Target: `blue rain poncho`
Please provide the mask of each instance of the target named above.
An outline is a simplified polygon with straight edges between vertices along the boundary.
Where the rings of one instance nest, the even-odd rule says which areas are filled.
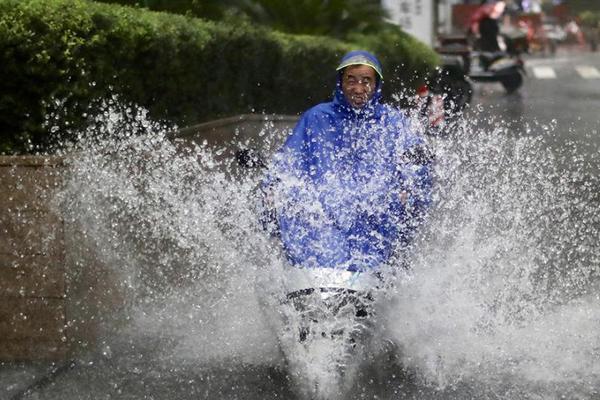
[[[283,146],[274,157],[262,186],[267,194],[271,218],[271,227],[275,226],[289,261],[295,266],[310,268],[337,268],[352,271],[375,270],[391,257],[396,246],[407,245],[430,203],[431,192],[430,157],[423,140],[411,131],[408,120],[402,111],[380,103],[381,91],[381,78],[372,99],[361,109],[356,110],[349,105],[342,91],[340,71],[333,101],[319,104],[304,113]],[[365,57],[381,71],[379,61],[368,52],[352,52],[343,59],[341,66],[349,56],[358,54]]]

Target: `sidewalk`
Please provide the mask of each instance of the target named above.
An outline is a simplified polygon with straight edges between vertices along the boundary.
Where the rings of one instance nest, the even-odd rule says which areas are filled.
[[[111,359],[85,360],[61,364],[43,363],[0,363],[0,400],[80,400],[119,399],[136,400],[140,399],[167,400],[218,399],[227,400],[252,399],[260,400],[297,399],[290,390],[286,376],[283,371],[273,367],[236,364],[229,366],[179,363],[166,359],[158,359],[146,354],[127,354],[123,358],[117,357]]]
[[[16,363],[0,362],[0,400],[17,400],[22,398],[30,391],[34,390],[52,379],[55,375],[69,367],[69,362],[58,363],[52,362],[18,362]]]

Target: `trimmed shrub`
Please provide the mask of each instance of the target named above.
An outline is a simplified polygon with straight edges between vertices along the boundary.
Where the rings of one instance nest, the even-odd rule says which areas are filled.
[[[597,28],[600,27],[600,11],[585,11],[580,14],[579,15],[579,19],[581,23],[582,26],[587,27]]]
[[[600,11],[600,3],[596,0],[568,0],[564,2],[570,10],[572,14],[577,14],[586,11]]]
[[[135,7],[142,7],[154,11],[164,11],[172,13],[211,19],[222,19],[225,15],[225,10],[229,7],[228,1],[220,0],[132,0],[95,0],[93,1],[124,5]]]
[[[389,78],[393,70],[403,75],[389,80],[388,91],[398,90],[402,83],[414,81],[412,70],[424,75],[435,62],[430,49],[406,36],[391,35],[383,40],[365,36],[356,39],[356,43],[343,42],[324,37],[296,36],[279,33],[245,23],[227,25],[189,17],[83,0],[0,0],[0,54],[4,55],[0,68],[0,152],[15,153],[46,150],[48,146],[65,138],[65,134],[87,125],[93,115],[101,110],[101,100],[117,93],[123,103],[133,103],[147,108],[152,119],[172,122],[182,126],[221,117],[250,112],[298,113],[314,103],[330,97],[333,89],[334,67],[343,53],[354,48],[362,47],[375,51],[384,61]]]

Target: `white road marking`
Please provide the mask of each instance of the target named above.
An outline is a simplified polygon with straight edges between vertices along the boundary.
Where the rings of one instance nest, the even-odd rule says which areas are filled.
[[[538,66],[532,68],[535,77],[539,79],[554,79],[557,77],[555,72],[553,68],[552,67],[544,66]]]
[[[581,77],[585,79],[600,79],[600,73],[597,68],[596,68],[592,66],[576,66],[575,68]]]
[[[537,59],[528,59],[524,62],[528,65],[532,67],[540,65],[547,65],[550,61],[546,58],[541,58]],[[566,57],[557,57],[551,59],[551,63],[556,65],[557,64],[570,64],[573,62],[572,58]]]

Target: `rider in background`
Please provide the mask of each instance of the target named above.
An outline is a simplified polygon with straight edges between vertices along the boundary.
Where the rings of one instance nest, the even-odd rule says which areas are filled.
[[[500,28],[498,20],[488,16],[483,18],[479,22],[479,34],[480,32],[479,46],[482,51],[491,52],[496,52],[501,51],[498,39],[500,32]]]
[[[336,87],[333,100],[316,105],[304,113],[283,146],[273,159],[262,186],[265,193],[265,224],[280,238],[289,263],[298,271],[337,271],[344,282],[338,284],[354,290],[359,276],[376,272],[387,263],[398,248],[407,246],[421,223],[431,202],[432,174],[432,157],[423,139],[411,130],[408,117],[400,110],[381,103],[383,72],[379,60],[367,51],[353,51],[346,54],[338,65]]]
[[[480,8],[475,12],[471,18],[470,27],[470,34],[474,34],[475,36],[479,36],[476,42],[476,46],[480,51],[489,52],[497,52],[505,50],[501,46],[499,41],[500,29],[500,18],[505,10],[507,4],[503,1],[495,1],[493,2],[483,2]]]

